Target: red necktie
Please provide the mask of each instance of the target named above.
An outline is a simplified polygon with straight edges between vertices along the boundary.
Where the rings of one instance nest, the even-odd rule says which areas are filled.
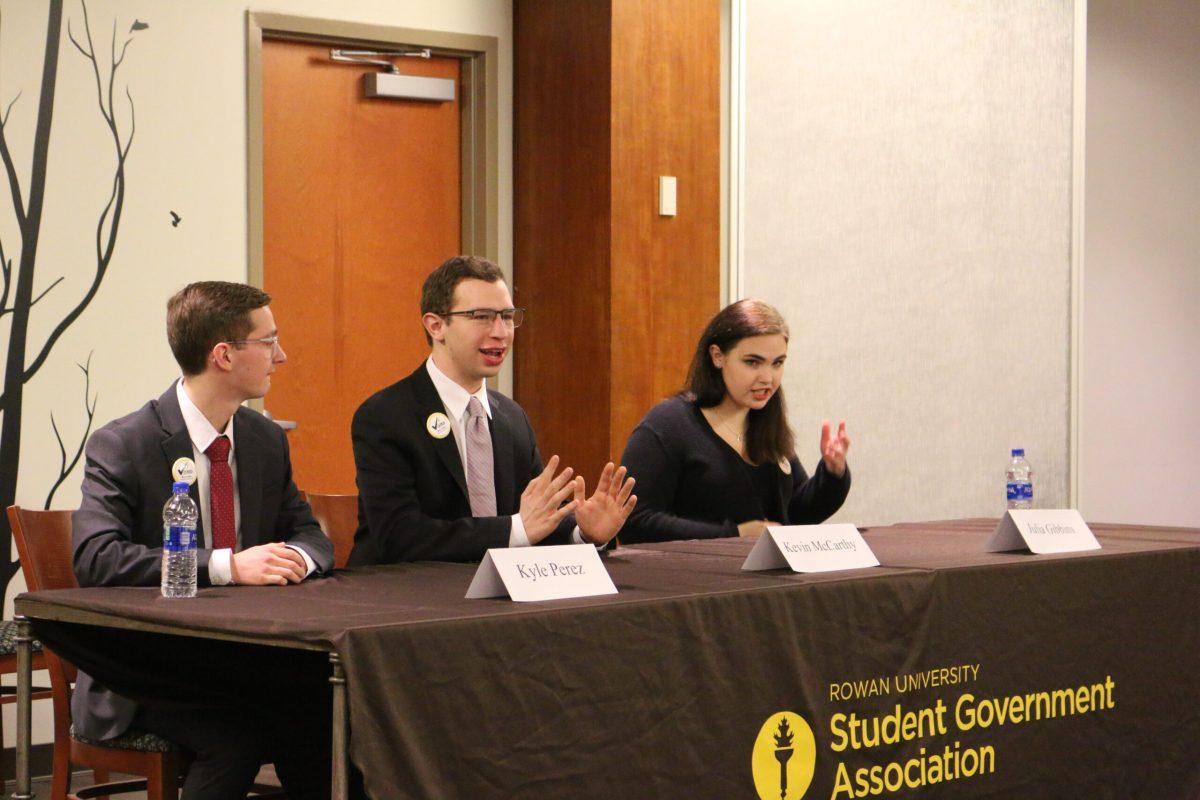
[[[228,438],[223,435],[215,438],[206,451],[210,464],[210,518],[212,538],[212,549],[235,549],[236,543],[233,479],[228,457],[231,445]]]

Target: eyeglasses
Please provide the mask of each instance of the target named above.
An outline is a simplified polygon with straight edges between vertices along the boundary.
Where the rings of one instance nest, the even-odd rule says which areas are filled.
[[[255,339],[231,340],[224,342],[227,344],[238,346],[250,344],[260,344],[267,345],[271,348],[272,352],[280,351],[279,338],[278,334],[272,336]]]
[[[446,312],[439,315],[444,317],[463,316],[471,321],[487,327],[493,326],[498,316],[507,327],[514,328],[518,327],[522,324],[526,312],[525,308],[490,309],[480,308],[460,311]]]

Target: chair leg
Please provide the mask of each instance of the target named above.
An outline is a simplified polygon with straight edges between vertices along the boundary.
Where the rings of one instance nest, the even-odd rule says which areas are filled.
[[[101,784],[109,782],[111,775],[110,771],[105,768],[97,768],[93,770],[95,784]],[[97,796],[96,800],[109,800],[109,795],[104,795],[102,796]]]
[[[146,794],[147,800],[165,800],[165,795],[163,783],[165,778],[162,768],[162,762],[159,762],[157,767],[147,772],[146,779]]]
[[[180,764],[176,755],[172,753],[167,753],[146,776],[146,792],[147,800],[178,800],[179,786]]]
[[[69,757],[70,749],[69,741],[60,741],[57,737],[54,743],[52,761],[51,800],[66,800],[70,785],[71,770]]]

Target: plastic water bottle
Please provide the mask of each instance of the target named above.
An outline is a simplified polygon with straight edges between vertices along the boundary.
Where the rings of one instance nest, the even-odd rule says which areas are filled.
[[[1029,463],[1024,459],[1024,448],[1016,448],[1011,451],[1012,459],[1007,468],[1006,476],[1007,480],[1007,508],[1012,509],[1027,509],[1032,508],[1033,491],[1033,474]]]
[[[161,595],[168,598],[195,597],[197,590],[197,543],[196,539],[198,515],[197,507],[188,494],[189,483],[176,481],[173,485],[173,493],[163,508],[163,550],[161,574]]]

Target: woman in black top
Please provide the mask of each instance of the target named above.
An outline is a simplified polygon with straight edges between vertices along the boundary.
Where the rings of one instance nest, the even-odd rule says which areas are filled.
[[[637,480],[639,501],[620,533],[622,543],[759,535],[767,525],[820,523],[840,508],[851,486],[846,454],[850,443],[843,421],[835,434],[826,420],[821,427],[821,461],[810,478],[796,457],[792,432],[788,426],[781,382],[788,343],[788,328],[779,313],[765,302],[744,299],[723,309],[712,319],[700,339],[690,367],[685,391],[656,405],[631,434],[621,462]]]

